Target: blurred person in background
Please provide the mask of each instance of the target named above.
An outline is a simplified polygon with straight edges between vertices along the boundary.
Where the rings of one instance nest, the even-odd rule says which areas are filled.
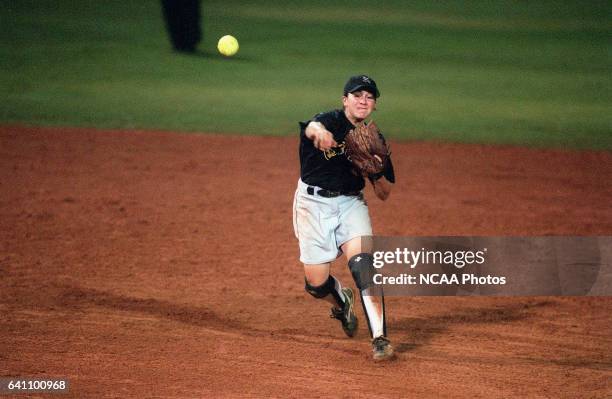
[[[175,51],[189,53],[195,52],[196,46],[200,42],[202,37],[200,0],[162,0],[162,8],[166,26],[171,43]]]

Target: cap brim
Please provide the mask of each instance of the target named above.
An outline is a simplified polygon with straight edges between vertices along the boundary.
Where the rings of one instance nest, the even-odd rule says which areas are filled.
[[[347,94],[352,93],[359,90],[365,90],[369,92],[375,96],[377,99],[380,95],[379,90],[369,85],[360,84],[355,86],[348,90],[347,89]]]

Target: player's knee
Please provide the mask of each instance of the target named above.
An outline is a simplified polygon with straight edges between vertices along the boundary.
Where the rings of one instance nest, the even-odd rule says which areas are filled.
[[[359,290],[365,290],[373,284],[372,280],[374,268],[373,265],[373,258],[372,254],[366,253],[360,253],[350,258],[348,265],[356,285]]]
[[[333,287],[333,281],[330,277],[322,284],[318,286],[312,286],[305,277],[305,290],[311,295],[316,298],[320,299],[325,297],[330,294]]]

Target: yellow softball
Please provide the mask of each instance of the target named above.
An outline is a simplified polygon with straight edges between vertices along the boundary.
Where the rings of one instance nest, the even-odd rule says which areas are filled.
[[[220,53],[225,56],[229,57],[234,55],[238,52],[239,46],[238,42],[236,38],[230,35],[225,35],[219,39],[217,47]]]

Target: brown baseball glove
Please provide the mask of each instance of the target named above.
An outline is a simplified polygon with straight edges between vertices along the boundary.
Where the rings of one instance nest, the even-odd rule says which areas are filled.
[[[355,129],[351,130],[345,138],[345,150],[347,157],[352,163],[357,174],[367,177],[379,174],[383,171],[387,162],[390,153],[389,148],[379,130],[373,121],[367,124],[363,123],[358,124]]]

